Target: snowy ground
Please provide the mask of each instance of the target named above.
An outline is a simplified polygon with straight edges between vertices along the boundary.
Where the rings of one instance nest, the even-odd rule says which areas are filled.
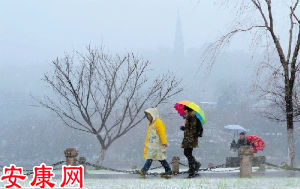
[[[129,188],[132,189],[141,189],[145,188],[150,189],[209,189],[270,189],[300,189],[300,178],[252,178],[248,179],[232,178],[197,178],[195,179],[147,179],[101,179],[97,180],[93,179],[87,179],[85,182],[87,188],[92,189],[125,189]]]
[[[119,178],[111,179],[85,179],[85,188],[90,189],[300,189],[300,177],[288,178],[247,178],[243,179],[239,178],[206,178],[182,179],[173,178],[171,179],[163,179],[159,178],[153,179],[144,179],[140,178],[130,179],[117,179]],[[29,187],[29,181],[25,181],[25,183],[22,183],[23,187]],[[55,182],[59,183],[62,181],[59,179],[54,179]],[[3,183],[1,183],[1,187],[3,187]]]
[[[300,189],[300,173],[298,172],[284,171],[276,169],[267,169],[265,173],[262,173],[257,170],[259,168],[253,168],[253,178],[239,178],[239,170],[236,168],[219,168],[211,171],[201,172],[199,177],[191,179],[186,179],[187,174],[174,176],[170,179],[163,179],[158,176],[149,176],[145,179],[139,177],[139,175],[133,175],[102,170],[87,170],[88,173],[85,177],[85,188],[90,189],[163,189]],[[61,181],[61,175],[59,170],[55,171],[56,175],[54,181],[59,184]],[[26,182],[21,182],[23,187],[29,187],[29,181],[33,178],[29,177]],[[163,170],[159,169],[157,170],[152,170],[152,172],[162,172]],[[4,186],[5,182],[0,183],[0,187]]]

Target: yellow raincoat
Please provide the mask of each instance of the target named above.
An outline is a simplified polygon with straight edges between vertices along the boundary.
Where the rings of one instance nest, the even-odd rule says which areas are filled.
[[[144,159],[151,159],[155,161],[162,160],[166,159],[166,147],[163,146],[163,144],[167,144],[167,140],[166,136],[165,127],[163,123],[159,118],[158,110],[155,108],[150,108],[144,111],[148,113],[152,116],[153,120],[148,126],[147,130],[147,134],[145,142],[144,153]]]

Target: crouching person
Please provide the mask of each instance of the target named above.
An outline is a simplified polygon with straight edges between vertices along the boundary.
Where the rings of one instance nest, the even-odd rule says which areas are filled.
[[[146,159],[146,161],[142,169],[137,171],[144,178],[151,165],[153,161],[160,161],[165,170],[165,173],[161,176],[168,179],[172,173],[170,166],[166,160],[166,154],[167,140],[165,131],[165,127],[159,116],[158,110],[155,108],[150,108],[146,110],[145,111],[145,115],[149,122],[145,143],[144,152],[144,159]]]

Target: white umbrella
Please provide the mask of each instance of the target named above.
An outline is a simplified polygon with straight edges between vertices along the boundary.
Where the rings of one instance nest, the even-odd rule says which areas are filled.
[[[243,132],[247,132],[247,130],[241,126],[239,125],[226,125],[228,126],[224,126],[224,130],[227,132],[231,132],[229,133],[234,132],[235,133],[236,132],[240,132],[238,133]]]
[[[244,132],[246,133],[247,131],[246,129],[239,125],[226,125],[228,126],[224,126],[224,131],[228,132],[229,133],[233,133],[234,135],[234,139],[236,135],[237,137],[239,133]]]

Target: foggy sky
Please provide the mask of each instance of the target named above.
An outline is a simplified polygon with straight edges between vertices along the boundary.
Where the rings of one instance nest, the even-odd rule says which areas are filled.
[[[35,76],[34,80],[41,78],[43,71],[46,71],[50,61],[74,50],[81,50],[87,45],[99,46],[103,45],[113,52],[133,51],[143,56],[144,52],[162,49],[172,49],[174,44],[175,27],[177,16],[181,19],[185,51],[192,49],[196,52],[199,51],[199,63],[201,53],[199,49],[214,41],[231,28],[236,14],[230,8],[218,5],[216,1],[194,0],[153,0],[149,1],[133,0],[53,0],[49,1],[31,0],[22,1],[12,0],[1,0],[0,6],[0,79],[3,83],[2,89],[8,90],[7,84],[15,79],[19,80],[18,85],[29,85],[22,77]],[[248,53],[250,41],[247,35],[238,35],[226,51],[239,53],[241,52]],[[31,74],[35,69],[39,69],[40,74]],[[28,88],[38,85],[33,80]],[[246,20],[252,20],[256,18],[251,16]],[[19,78],[23,80],[23,84]]]
[[[42,48],[38,51],[47,50],[49,55],[53,51],[59,52],[84,45],[90,42],[95,43],[99,43],[103,42],[108,46],[121,49],[138,49],[142,48],[151,49],[161,46],[172,47],[174,38],[176,17],[179,11],[182,21],[186,48],[199,47],[204,43],[214,39],[217,33],[225,27],[231,19],[229,13],[215,6],[209,1],[198,3],[198,1],[166,0],[162,1],[156,0],[147,1],[133,0],[114,0],[110,1],[92,0],[62,0],[46,1],[30,0],[28,1],[0,1],[1,19],[1,51],[20,50],[22,53],[22,47],[27,47],[26,51],[32,52],[31,49]]]
[[[172,49],[174,44],[175,27],[177,16],[181,19],[185,50],[202,48],[206,44],[211,42],[223,33],[228,24],[232,20],[230,12],[219,6],[214,5],[213,1],[153,0],[149,1],[131,0],[114,0],[110,1],[92,0],[56,0],[50,1],[30,0],[26,1],[4,0],[0,2],[0,90],[8,92],[27,92],[38,91],[41,86],[40,79],[43,73],[47,71],[50,61],[74,50],[81,50],[89,44],[96,46],[103,45],[113,52],[133,51],[143,56],[145,51],[157,51],[161,49]],[[233,44],[231,50],[246,51],[247,47]]]

